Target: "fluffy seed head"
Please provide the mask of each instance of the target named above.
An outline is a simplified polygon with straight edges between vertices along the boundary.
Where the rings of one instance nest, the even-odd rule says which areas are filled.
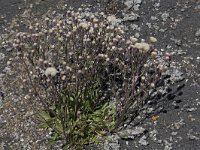
[[[143,48],[141,48],[145,51],[147,51],[151,48],[150,47],[148,43],[142,43]]]
[[[78,25],[84,29],[88,29],[89,25],[87,22],[82,22]]]
[[[54,77],[58,72],[55,67],[49,67],[45,70],[45,74],[48,78],[49,76]]]

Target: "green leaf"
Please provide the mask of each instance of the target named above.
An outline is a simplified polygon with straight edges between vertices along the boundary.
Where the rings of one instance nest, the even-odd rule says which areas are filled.
[[[63,131],[61,121],[58,119],[56,119],[55,123],[55,127],[61,134]]]
[[[55,144],[55,140],[54,139],[50,139],[48,142],[48,146],[50,147],[54,145]]]
[[[49,125],[45,122],[41,123],[37,126],[40,128],[44,128],[45,129],[49,128]]]
[[[53,105],[49,107],[49,109],[54,110],[57,108],[55,107],[57,106]]]
[[[51,118],[48,112],[42,111],[37,114],[36,115],[40,121],[44,122],[45,121],[49,121]]]

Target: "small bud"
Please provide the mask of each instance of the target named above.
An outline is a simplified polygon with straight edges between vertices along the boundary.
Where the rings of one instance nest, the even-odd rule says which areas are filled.
[[[154,50],[151,54],[151,56],[155,57],[157,54]]]
[[[66,76],[64,74],[61,78],[62,81],[63,79],[63,82],[66,78]]]
[[[50,76],[52,77],[56,75],[58,72],[56,69],[57,68],[51,67],[50,67],[45,70],[45,74],[47,77]]]
[[[142,75],[141,80],[144,81],[145,79],[144,75],[143,77]]]
[[[108,58],[106,58],[107,63],[109,61],[111,60]]]
[[[152,83],[149,85],[153,88],[156,86],[154,85],[156,84]]]
[[[134,43],[138,41],[138,39],[134,37],[130,37],[130,41]]]

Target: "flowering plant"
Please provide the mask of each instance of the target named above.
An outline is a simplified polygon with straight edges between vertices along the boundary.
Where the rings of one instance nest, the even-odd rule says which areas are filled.
[[[157,41],[154,37],[150,37],[150,41],[140,40],[134,37],[127,37],[124,31],[124,27],[117,22],[116,18],[112,15],[107,15],[103,12],[97,13],[92,13],[79,7],[77,12],[71,9],[66,10],[63,6],[59,11],[49,11],[41,17],[37,17],[30,11],[24,16],[19,17],[19,20],[13,20],[10,28],[5,30],[8,36],[2,44],[4,48],[11,48],[16,56],[15,68],[20,74],[18,78],[21,84],[29,90],[29,94],[32,99],[35,99],[35,103],[42,103],[42,107],[39,108],[37,115],[43,127],[52,129],[54,133],[53,142],[60,138],[65,140],[65,149],[74,148],[79,149],[85,144],[97,141],[98,137],[113,132],[120,130],[128,119],[136,117],[141,108],[142,108],[151,92],[156,86],[157,81],[161,79],[167,69],[168,61],[161,61],[160,57],[164,57],[169,60],[168,54],[164,55],[154,47],[153,43]],[[22,31],[21,27],[24,27]]]

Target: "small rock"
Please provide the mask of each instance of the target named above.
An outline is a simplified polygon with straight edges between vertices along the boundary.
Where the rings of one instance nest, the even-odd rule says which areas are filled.
[[[132,24],[129,26],[133,29],[131,30],[136,30],[140,31],[140,27],[136,24]]]
[[[127,138],[132,139],[136,138],[135,137],[140,135],[144,133],[145,131],[146,130],[142,127],[137,127],[134,129],[127,129],[118,133],[120,136],[121,137],[125,139]]]
[[[162,140],[158,140],[157,143],[160,144],[162,143]]]
[[[142,0],[134,0],[134,4],[141,4],[142,2]]]
[[[5,58],[5,54],[1,53],[0,54],[0,61],[1,61]]]
[[[188,112],[192,112],[197,110],[197,108],[189,108],[185,110]]]
[[[119,150],[120,148],[120,146],[118,142],[119,137],[116,135],[117,136],[112,135],[110,136],[109,136],[108,140],[106,140],[103,144],[103,149],[106,150],[114,149]]]
[[[7,73],[10,74],[11,72],[11,68],[10,67],[6,67],[3,69],[3,73]]]
[[[164,150],[171,150],[172,148],[172,143],[170,143],[166,140],[164,140],[165,145]]]
[[[137,10],[138,12],[140,5],[137,4],[133,6],[133,8],[136,12]]]
[[[160,7],[160,3],[155,3],[154,6],[156,8]]]
[[[174,41],[177,46],[181,46],[182,41],[180,40],[175,39]]]
[[[117,143],[109,143],[109,149],[107,150],[110,150],[110,148],[116,150],[120,150],[120,145]]]
[[[199,37],[200,35],[200,29],[198,29],[195,34],[196,37]]]
[[[169,13],[168,12],[164,12],[161,16],[162,20],[165,21],[169,18]]]
[[[176,69],[175,70],[171,70],[167,71],[168,72],[166,73],[171,75],[170,80],[172,83],[178,82],[183,80],[184,79],[183,74],[182,72]]]
[[[157,20],[157,17],[155,16],[151,16],[151,20]]]
[[[171,135],[175,136],[176,134],[177,136],[177,132],[172,132]]]
[[[147,114],[151,114],[154,110],[154,108],[148,108],[146,112]]]
[[[191,140],[199,140],[199,138],[195,136],[190,134],[189,136],[188,134],[188,138]]]
[[[200,5],[198,5],[194,8],[200,10]]]
[[[136,21],[141,17],[139,15],[132,12],[131,14],[124,14],[123,22],[124,21]]]
[[[7,48],[6,51],[8,52],[12,51],[12,48]]]
[[[139,144],[143,145],[144,146],[145,146],[149,144],[147,140],[147,137],[145,135],[141,137],[139,141]]]
[[[199,140],[200,138],[192,134],[192,130],[188,130],[190,131],[187,133],[188,138],[191,140]]]
[[[183,119],[181,119],[181,120],[175,123],[174,125],[177,130],[181,128],[185,123],[184,124]]]
[[[159,132],[155,129],[151,131],[149,135],[151,137],[155,137],[158,133]]]
[[[133,6],[134,2],[133,0],[127,0],[124,4],[126,5],[127,9],[129,9]]]
[[[134,36],[137,38],[141,37],[140,36],[140,35],[137,31],[137,34],[136,32]]]
[[[151,29],[152,27],[151,23],[146,23],[146,25],[149,26],[147,27]]]

